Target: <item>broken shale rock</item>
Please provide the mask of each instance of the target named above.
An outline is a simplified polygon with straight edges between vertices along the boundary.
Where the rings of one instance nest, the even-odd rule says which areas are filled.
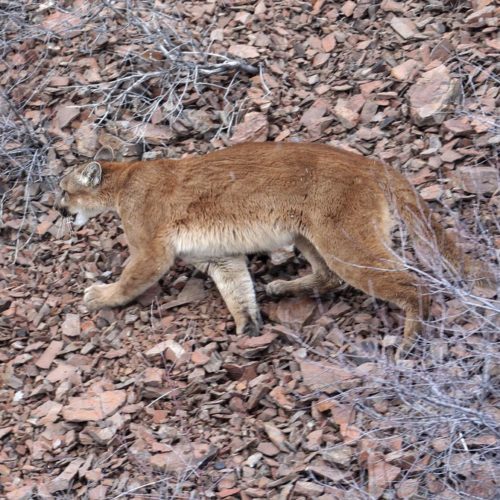
[[[64,419],[69,422],[76,422],[97,421],[102,420],[112,415],[125,403],[127,396],[126,390],[113,390],[111,391],[105,391],[96,396],[88,397],[73,397],[69,399],[69,404],[63,408],[62,413]]]
[[[445,65],[441,64],[435,68],[424,73],[410,89],[408,93],[410,106],[410,112],[412,119],[416,125],[422,126],[440,124],[444,121],[451,105],[457,97],[459,88],[458,83],[455,79],[450,76],[449,71]]]

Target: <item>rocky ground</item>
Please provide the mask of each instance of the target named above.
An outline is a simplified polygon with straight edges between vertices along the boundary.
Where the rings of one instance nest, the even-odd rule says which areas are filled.
[[[434,297],[433,314],[417,355],[396,365],[392,359],[403,325],[400,310],[345,286],[333,295],[272,300],[264,295],[264,285],[277,277],[288,278],[308,272],[306,264],[288,248],[268,256],[249,256],[264,321],[261,337],[236,337],[232,320],[212,283],[181,263],[135,303],[128,307],[89,314],[82,302],[82,290],[95,280],[114,281],[128,256],[122,229],[114,215],[104,215],[77,231],[52,208],[57,177],[76,162],[94,157],[117,159],[179,157],[249,140],[314,141],[338,145],[381,158],[402,170],[448,225],[460,228],[469,251],[493,265],[500,245],[497,99],[498,9],[492,0],[454,1],[273,1],[179,2],[147,1],[77,2],[0,2],[2,57],[0,61],[1,158],[0,300],[0,497],[12,500],[35,498],[273,498],[355,499],[376,498],[495,498],[498,492],[500,438],[498,320],[499,307],[492,291],[480,296],[440,274],[428,274]]]

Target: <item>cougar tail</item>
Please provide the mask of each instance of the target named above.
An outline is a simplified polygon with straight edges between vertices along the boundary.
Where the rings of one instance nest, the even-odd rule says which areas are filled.
[[[406,226],[414,244],[418,258],[434,269],[438,263],[454,274],[472,281],[479,286],[496,288],[496,278],[494,273],[487,264],[474,259],[465,253],[459,242],[456,234],[446,231],[426,202],[403,175],[396,171],[391,169],[386,178],[391,177],[390,182],[385,182],[385,191],[387,196]]]

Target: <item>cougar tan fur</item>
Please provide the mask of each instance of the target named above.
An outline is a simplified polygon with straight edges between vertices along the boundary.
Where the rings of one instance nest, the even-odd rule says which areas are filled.
[[[471,278],[483,267],[472,261],[435,219],[425,202],[401,174],[384,163],[325,145],[301,143],[247,143],[205,155],[177,160],[166,159],[126,163],[106,162],[80,165],[62,179],[60,186],[63,191],[59,204],[62,210],[76,215],[76,223],[82,224],[90,217],[109,209],[116,210],[121,218],[129,245],[131,257],[118,281],[109,285],[95,284],[85,290],[84,301],[90,309],[127,304],[162,277],[178,257],[190,262],[213,278],[235,320],[238,332],[258,333],[260,319],[252,281],[247,269],[244,254],[266,252],[285,245],[294,244],[312,265],[312,274],[292,281],[273,281],[266,287],[269,294],[278,295],[316,290],[323,292],[333,289],[343,280],[362,291],[395,304],[405,310],[404,345],[409,346],[428,313],[429,299],[425,286],[417,276],[408,271],[391,248],[390,233],[396,214],[402,219],[424,255],[440,253],[453,266]]]

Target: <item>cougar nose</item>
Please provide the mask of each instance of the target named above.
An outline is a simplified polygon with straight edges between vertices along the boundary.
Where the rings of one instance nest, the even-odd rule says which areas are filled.
[[[60,200],[57,200],[54,207],[63,217],[68,217],[71,215],[67,208],[61,205]]]
[[[63,196],[62,192],[57,192],[56,195],[54,203],[54,207],[63,217],[67,217],[71,215],[70,214],[67,208],[63,205],[62,200]]]

